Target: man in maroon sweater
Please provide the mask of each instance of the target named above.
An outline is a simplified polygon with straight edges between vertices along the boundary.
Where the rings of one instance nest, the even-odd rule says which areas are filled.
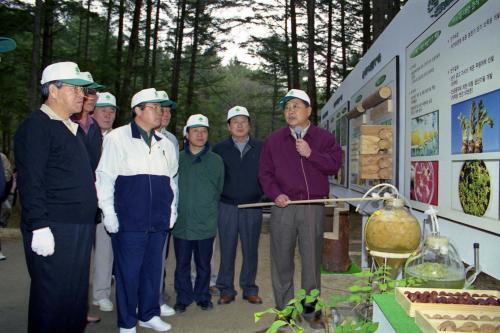
[[[264,144],[260,159],[259,178],[264,193],[274,201],[275,205],[271,210],[271,271],[274,297],[278,309],[283,309],[289,300],[294,297],[294,254],[297,238],[302,262],[301,287],[308,292],[314,289],[320,289],[321,278],[320,274],[324,205],[289,205],[289,201],[298,200],[327,198],[329,194],[328,176],[336,173],[340,166],[341,156],[341,149],[335,142],[334,136],[327,131],[312,124],[309,120],[311,112],[310,99],[303,90],[291,89],[280,102],[284,110],[284,116],[288,126],[277,130],[270,134]],[[324,327],[319,313],[315,313],[313,305],[305,304],[304,315],[312,327],[318,329]]]

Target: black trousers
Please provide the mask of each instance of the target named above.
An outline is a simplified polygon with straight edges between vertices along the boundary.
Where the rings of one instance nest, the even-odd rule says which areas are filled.
[[[84,331],[86,324],[86,317],[88,309],[88,294],[90,255],[95,229],[95,224],[55,224],[50,227],[53,234],[55,243],[55,251],[53,255],[45,257],[36,254],[31,250],[32,232],[24,230],[22,232],[27,265],[31,280],[28,320],[28,333],[79,333]]]

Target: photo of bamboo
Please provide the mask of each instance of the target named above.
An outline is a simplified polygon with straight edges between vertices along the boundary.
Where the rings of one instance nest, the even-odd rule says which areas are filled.
[[[420,156],[431,156],[439,154],[439,129],[438,110],[430,113],[411,119],[411,157]]]
[[[411,161],[410,190],[410,199],[427,204],[438,205],[438,179],[439,161]]]
[[[492,152],[496,152],[500,151],[500,132],[499,128],[500,120],[500,89],[453,105],[451,114],[452,120],[452,154],[466,154]]]
[[[498,220],[500,211],[499,206],[499,178],[500,166],[499,161],[479,160],[469,160],[467,161],[457,161],[452,163],[452,174],[453,182],[451,190],[452,196],[452,208],[469,215],[496,220]]]

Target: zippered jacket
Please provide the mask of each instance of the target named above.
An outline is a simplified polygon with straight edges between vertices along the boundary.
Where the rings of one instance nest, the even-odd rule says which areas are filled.
[[[173,230],[173,235],[177,238],[188,240],[201,240],[210,238],[215,236],[217,231],[218,213],[218,207],[224,184],[224,165],[220,156],[210,151],[208,143],[202,151],[195,155],[190,152],[188,142],[180,153],[179,172],[179,204],[178,208],[179,216],[178,222]]]
[[[165,231],[174,226],[177,217],[176,208],[177,194],[176,185],[173,179],[178,169],[178,162],[173,144],[160,133],[154,132],[150,148],[141,136],[138,126],[133,122],[127,125],[115,129],[105,136],[102,155],[96,171],[96,184],[99,206],[102,210],[104,215],[116,213],[119,221],[120,231]]]

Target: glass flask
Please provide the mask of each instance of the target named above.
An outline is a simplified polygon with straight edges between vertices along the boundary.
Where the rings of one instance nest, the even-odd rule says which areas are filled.
[[[424,245],[421,250],[407,260],[405,267],[405,277],[415,277],[420,279],[424,282],[418,287],[437,288],[463,289],[465,281],[465,270],[464,265],[455,248],[449,241],[447,237],[436,235],[429,235],[426,239]]]
[[[396,276],[399,269],[407,258],[419,247],[421,239],[421,229],[418,220],[404,206],[404,200],[400,198],[384,200],[384,206],[380,209],[374,212],[369,218],[364,230],[366,245],[375,261],[379,265],[385,264],[391,267],[391,275]]]

